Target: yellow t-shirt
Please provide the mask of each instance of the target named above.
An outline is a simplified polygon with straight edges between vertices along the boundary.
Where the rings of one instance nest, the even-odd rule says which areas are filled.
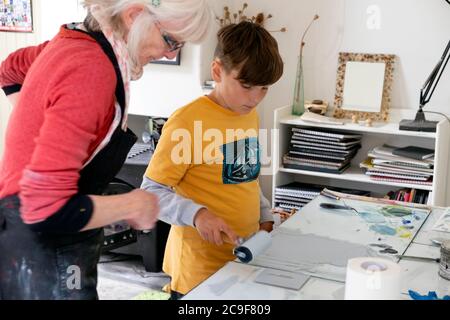
[[[173,187],[176,193],[203,206],[222,219],[241,237],[247,237],[259,230],[260,207],[258,174],[260,170],[258,135],[259,122],[256,110],[246,115],[240,115],[222,107],[206,97],[202,97],[176,111],[169,119],[165,125],[156,150],[146,172],[147,177],[159,183]],[[232,252],[233,246],[229,243],[218,247],[203,240],[196,229],[192,227],[173,225],[168,238],[163,265],[163,270],[171,276],[171,290],[185,294],[218,270],[227,262],[234,259]]]

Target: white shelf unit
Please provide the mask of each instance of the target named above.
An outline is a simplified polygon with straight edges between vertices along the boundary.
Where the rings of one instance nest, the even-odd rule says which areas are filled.
[[[348,120],[344,120],[344,125],[317,124],[300,120],[298,116],[291,116],[291,106],[279,108],[274,111],[274,122],[275,134],[272,142],[273,168],[272,201],[274,205],[275,187],[296,181],[331,186],[371,191],[373,196],[384,196],[388,191],[404,188],[412,188],[430,191],[429,204],[437,206],[450,206],[450,186],[448,182],[450,178],[449,158],[450,154],[450,123],[446,120],[439,121],[436,133],[405,131],[398,130],[399,121],[406,118],[413,119],[415,114],[414,110],[398,109],[391,109],[390,122],[374,123],[372,127],[368,127],[363,124],[355,124]],[[282,157],[288,152],[291,135],[291,129],[294,125],[306,128],[322,128],[362,135],[362,147],[352,161],[351,167],[341,174],[336,174],[283,168]],[[376,181],[370,179],[358,165],[366,158],[369,150],[384,143],[400,147],[404,146],[413,145],[434,149],[435,153],[434,176],[433,185],[429,186],[394,182]]]

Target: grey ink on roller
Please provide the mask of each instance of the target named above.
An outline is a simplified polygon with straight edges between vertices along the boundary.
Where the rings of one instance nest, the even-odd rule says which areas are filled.
[[[253,258],[260,254],[269,248],[271,244],[272,239],[270,234],[266,231],[259,231],[241,244],[235,248],[234,247],[233,253],[240,261],[244,263],[248,263],[253,260]]]

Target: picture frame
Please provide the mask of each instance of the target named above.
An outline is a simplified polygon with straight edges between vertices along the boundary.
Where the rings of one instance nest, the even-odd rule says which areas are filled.
[[[394,75],[394,67],[396,56],[391,54],[376,54],[340,52],[339,57],[336,85],[336,90],[333,116],[336,118],[342,118],[376,121],[387,121],[389,117],[389,112],[391,97],[392,86]],[[362,101],[368,97],[372,95],[371,106],[357,105]],[[350,100],[355,103],[349,103],[344,101],[346,96]]]
[[[7,1],[0,1],[0,32],[16,32],[33,33],[33,18],[32,14],[33,10],[32,5],[32,0],[9,0]]]
[[[160,59],[151,61],[150,63],[155,64],[173,65],[180,65],[181,61],[181,51],[180,49],[177,55],[174,59],[171,60],[166,58],[165,57]]]

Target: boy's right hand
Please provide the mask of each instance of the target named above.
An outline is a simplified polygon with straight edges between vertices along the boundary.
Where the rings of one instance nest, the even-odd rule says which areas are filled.
[[[194,224],[200,235],[204,240],[209,242],[218,246],[223,245],[224,241],[222,237],[222,232],[226,235],[233,244],[238,244],[238,237],[234,231],[226,224],[224,220],[216,216],[207,209],[202,207],[196,214],[194,218]]]

